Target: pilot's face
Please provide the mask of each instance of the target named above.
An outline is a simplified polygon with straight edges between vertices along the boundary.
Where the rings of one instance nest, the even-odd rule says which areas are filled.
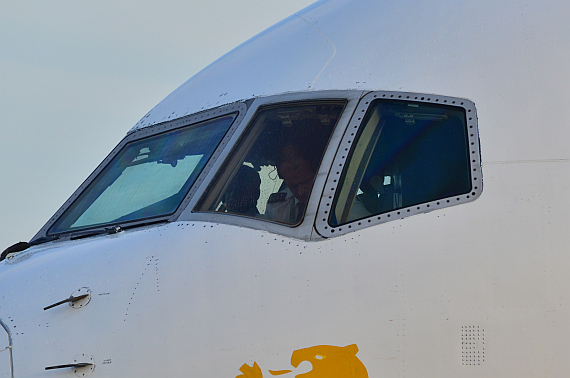
[[[308,161],[301,157],[295,149],[291,149],[288,151],[284,151],[283,158],[278,167],[279,176],[284,180],[288,188],[299,202],[306,203],[308,199],[313,183],[315,173]]]

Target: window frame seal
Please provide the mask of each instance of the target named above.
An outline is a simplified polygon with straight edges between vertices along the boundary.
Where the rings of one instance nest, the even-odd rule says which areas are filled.
[[[333,161],[330,171],[317,212],[315,223],[315,231],[324,238],[330,238],[394,220],[474,201],[482,194],[483,186],[477,112],[474,102],[461,98],[439,95],[404,92],[382,91],[376,91],[368,93],[362,97],[347,128]],[[373,101],[377,99],[406,101],[456,107],[465,109],[469,156],[469,162],[471,181],[471,192],[464,194],[440,199],[402,208],[356,220],[337,226],[330,226],[329,218],[337,191],[340,190],[342,173],[347,163],[352,149],[353,143],[358,136],[368,110]]]

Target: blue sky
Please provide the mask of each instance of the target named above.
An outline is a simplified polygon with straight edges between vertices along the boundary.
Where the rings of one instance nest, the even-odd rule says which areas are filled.
[[[76,0],[28,1],[0,0],[0,108],[2,136],[0,146],[0,251],[18,241],[29,241],[43,225],[140,118],[171,92],[193,75],[226,52],[275,23],[310,4],[314,0],[247,0],[235,2],[225,0],[195,1],[107,1],[89,2]]]

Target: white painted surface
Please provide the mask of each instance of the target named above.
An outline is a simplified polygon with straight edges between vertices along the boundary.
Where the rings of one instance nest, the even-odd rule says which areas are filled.
[[[566,97],[570,78],[566,63],[570,57],[569,45],[570,27],[563,16],[569,4],[563,1],[521,3],[515,0],[498,2],[441,1],[434,3],[415,1],[390,2],[342,0],[318,3],[278,24],[232,51],[194,76],[154,108],[135,127],[164,121],[171,117],[189,114],[214,106],[256,96],[303,90],[348,89],[374,89],[431,93],[468,98],[477,103],[481,128],[481,137],[485,142],[483,157],[488,161],[564,158],[569,130],[557,126],[565,118],[564,107],[556,104]]]

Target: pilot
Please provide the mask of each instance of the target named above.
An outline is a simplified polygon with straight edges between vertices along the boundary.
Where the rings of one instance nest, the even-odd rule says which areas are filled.
[[[286,188],[270,196],[267,203],[265,215],[267,219],[279,222],[291,224],[298,224],[302,219],[312,187],[317,169],[317,164],[312,162],[316,159],[309,159],[306,154],[310,149],[304,149],[292,144],[286,146],[278,153],[276,161],[277,171],[279,175],[287,186]],[[359,198],[356,198],[352,204],[348,221],[364,218],[371,215]]]
[[[231,213],[254,217],[259,216],[259,212],[257,208],[257,202],[260,196],[260,190],[261,180],[257,171],[253,168],[246,165],[242,165],[233,179],[223,197],[223,204],[219,211],[226,211]]]
[[[300,147],[290,144],[281,149],[277,155],[276,162],[277,171],[281,179],[283,179],[287,187],[280,191],[271,195],[268,200],[265,215],[267,219],[279,222],[293,224],[297,224],[301,221],[311,190],[315,176],[316,168],[309,159],[304,156]]]

